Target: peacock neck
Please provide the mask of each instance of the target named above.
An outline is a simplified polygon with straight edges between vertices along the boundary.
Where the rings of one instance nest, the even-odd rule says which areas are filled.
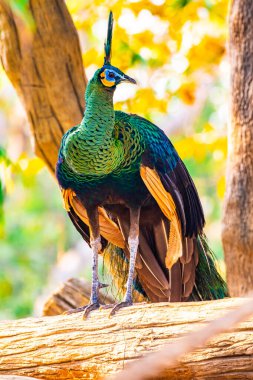
[[[79,128],[81,137],[89,139],[91,137],[96,136],[96,139],[94,148],[98,148],[98,144],[105,144],[112,135],[114,128],[115,116],[113,104],[113,92],[99,87],[94,89],[86,98],[86,106],[85,113]]]
[[[72,170],[78,173],[94,176],[102,176],[110,173],[117,168],[123,158],[123,148],[114,137],[115,115],[113,105],[113,92],[98,88],[94,88],[86,97],[86,108],[82,121],[77,129],[65,144],[65,156],[68,163]]]

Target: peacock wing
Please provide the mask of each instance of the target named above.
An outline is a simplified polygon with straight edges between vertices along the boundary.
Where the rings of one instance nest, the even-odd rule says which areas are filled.
[[[167,251],[165,259],[166,268],[170,269],[176,263],[183,253],[182,238],[181,223],[177,212],[175,203],[170,193],[166,191],[162,183],[158,174],[155,170],[141,164],[140,174],[143,181],[153,197],[154,197],[164,215],[166,216],[170,223],[169,236],[168,235]]]
[[[86,242],[90,243],[89,222],[86,209],[81,202],[72,189],[63,189],[62,192],[64,203],[65,208],[69,215],[73,223]],[[109,242],[120,248],[125,248],[125,241],[123,236],[118,226],[108,215],[104,208],[100,207],[98,208],[99,218],[99,223],[101,236],[108,242]]]
[[[153,197],[156,201],[162,212],[169,222],[169,227],[159,230],[160,241],[162,239],[167,242],[165,255],[163,247],[164,262],[170,273],[171,299],[178,300],[183,299],[187,299],[191,293],[195,282],[195,270],[198,263],[198,251],[196,245],[196,239],[198,234],[202,232],[205,221],[202,208],[199,197],[194,184],[186,168],[171,142],[160,128],[147,120],[136,115],[128,115],[122,112],[116,112],[116,119],[138,131],[144,148],[141,159],[142,163],[140,169],[140,174],[146,186]],[[154,227],[153,236],[157,235]]]

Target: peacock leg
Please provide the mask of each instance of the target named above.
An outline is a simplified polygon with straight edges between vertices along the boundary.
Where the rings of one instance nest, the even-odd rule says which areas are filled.
[[[87,209],[87,214],[89,219],[90,231],[90,243],[92,250],[93,257],[92,272],[92,281],[90,301],[89,304],[79,308],[68,311],[67,314],[69,314],[84,311],[83,318],[85,319],[91,311],[100,308],[99,295],[99,289],[106,286],[105,284],[101,284],[98,279],[98,254],[101,249],[101,241],[99,227],[98,210],[96,207],[91,209]]]
[[[92,281],[90,301],[88,305],[85,308],[83,318],[86,318],[91,311],[100,308],[99,295],[100,284],[98,278],[98,254],[101,249],[101,241],[99,227],[98,209],[96,208],[87,209],[87,214],[89,219],[90,231],[90,243],[92,250],[93,257],[92,272]]]
[[[126,292],[123,301],[115,305],[111,311],[110,316],[114,315],[119,309],[133,304],[132,293],[133,288],[133,284],[135,265],[136,257],[138,249],[139,243],[139,224],[140,212],[140,208],[130,208],[130,228],[128,240],[129,249],[130,253],[129,270],[127,282],[126,287]]]

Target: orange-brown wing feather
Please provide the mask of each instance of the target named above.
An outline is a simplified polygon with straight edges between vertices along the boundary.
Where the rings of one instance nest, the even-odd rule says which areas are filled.
[[[141,165],[140,173],[143,181],[153,197],[154,197],[164,215],[167,217],[170,222],[170,227],[168,239],[168,247],[165,260],[165,266],[169,269],[176,263],[183,253],[181,224],[177,214],[176,207],[172,197],[170,193],[165,190],[163,185],[156,170],[155,170],[143,165]]]
[[[125,248],[125,241],[123,236],[119,228],[115,222],[109,218],[105,210],[101,206],[98,209],[99,216],[99,220],[100,232],[103,237],[110,242],[115,245],[121,248]],[[89,222],[86,210],[78,198],[75,194],[73,190],[69,189],[63,189],[62,192],[64,202],[64,206],[67,211],[69,211],[71,207],[81,220],[89,227]]]

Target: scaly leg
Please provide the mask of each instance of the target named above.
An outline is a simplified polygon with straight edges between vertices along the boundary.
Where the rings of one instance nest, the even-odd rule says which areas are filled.
[[[110,316],[114,315],[116,311],[123,307],[129,306],[133,304],[132,295],[133,284],[135,265],[136,257],[138,249],[139,241],[139,224],[140,212],[140,208],[135,209],[130,209],[130,228],[128,240],[129,249],[130,253],[129,270],[125,296],[123,301],[115,305],[111,311]]]
[[[91,311],[100,308],[99,295],[99,289],[103,287],[108,286],[107,285],[100,283],[98,279],[98,254],[101,249],[101,241],[99,229],[98,210],[96,207],[91,209],[87,209],[87,214],[89,219],[90,229],[90,243],[92,250],[93,255],[92,276],[92,281],[90,301],[88,305],[72,310],[68,311],[68,314],[77,312],[84,311],[83,319],[85,319]]]

